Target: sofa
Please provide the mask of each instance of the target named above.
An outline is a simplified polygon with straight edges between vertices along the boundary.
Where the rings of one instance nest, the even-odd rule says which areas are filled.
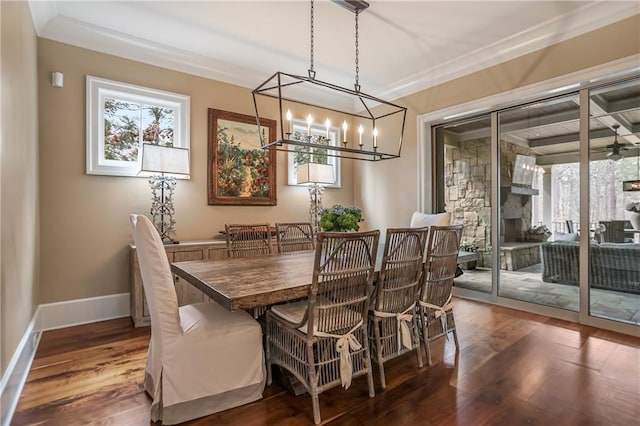
[[[640,294],[640,244],[626,243],[591,243],[590,248],[590,271],[591,287],[596,288],[631,293]],[[544,242],[541,247],[543,266],[542,279],[546,282],[579,285],[579,242],[566,241]]]

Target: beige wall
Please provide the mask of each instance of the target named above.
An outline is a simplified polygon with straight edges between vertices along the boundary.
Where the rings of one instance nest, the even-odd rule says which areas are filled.
[[[178,181],[175,196],[177,238],[181,240],[210,239],[229,222],[243,223],[308,220],[309,197],[306,188],[287,186],[287,167],[285,153],[278,153],[277,188],[278,206],[257,207],[207,206],[207,108],[214,108],[246,114],[254,114],[251,93],[248,89],[143,64],[47,40],[41,38],[38,42],[38,79],[40,100],[41,246],[41,303],[45,303],[129,292],[129,262],[127,245],[131,241],[128,222],[129,213],[148,214],[150,206],[150,189],[145,178],[85,175],[85,76],[89,75],[189,95],[191,100],[191,181]],[[325,205],[353,202],[353,165],[344,161],[342,172],[343,189],[326,189]],[[55,88],[49,85],[49,74],[53,71],[64,72],[64,88]],[[274,107],[266,116],[276,118]]]
[[[27,2],[1,2],[1,73],[2,79],[1,132],[0,215],[1,257],[1,301],[0,319],[1,371],[4,372],[32,317],[37,303],[38,225],[38,171],[37,132],[38,120],[36,80],[37,71],[36,58],[37,41]]]
[[[439,85],[395,101],[408,107],[404,142],[401,159],[372,164],[358,163],[355,169],[355,203],[368,212],[367,219],[369,227],[383,229],[393,226],[406,226],[410,220],[411,214],[417,207],[417,116],[553,78],[631,56],[640,54],[640,14],[550,47]]]
[[[126,292],[129,288],[127,244],[130,240],[127,219],[129,213],[148,213],[149,190],[145,179],[85,175],[84,85],[86,74],[191,95],[192,180],[179,182],[176,194],[177,237],[182,240],[205,239],[217,234],[225,222],[296,220],[306,219],[308,205],[306,189],[286,186],[286,164],[283,152],[278,155],[278,205],[274,207],[246,207],[208,206],[206,199],[206,110],[210,107],[252,115],[252,102],[248,89],[196,77],[41,39],[38,46],[38,77],[40,101],[41,247],[41,303]],[[417,152],[416,117],[422,114],[587,68],[638,53],[638,15],[615,24],[511,61],[429,89],[399,100],[409,107],[402,158],[375,164],[343,161],[343,190],[327,190],[325,205],[354,202],[364,209],[368,229],[405,225],[417,204]],[[61,89],[48,85],[48,76],[53,70],[65,73],[65,87]],[[275,108],[270,115],[275,118]]]

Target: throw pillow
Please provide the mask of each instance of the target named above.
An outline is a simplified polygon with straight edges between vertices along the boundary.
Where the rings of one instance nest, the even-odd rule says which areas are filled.
[[[553,235],[553,241],[579,241],[579,235],[576,233],[570,233],[554,232]]]
[[[410,227],[415,228],[429,226],[448,226],[450,223],[451,213],[449,212],[442,213],[436,214],[428,214],[417,212],[417,211],[413,213],[410,224]]]

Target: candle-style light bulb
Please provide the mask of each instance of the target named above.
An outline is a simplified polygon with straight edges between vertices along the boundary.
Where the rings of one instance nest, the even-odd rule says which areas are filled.
[[[329,131],[331,124],[331,122],[329,118],[327,118],[325,122],[326,130],[326,139],[329,139]]]
[[[358,129],[359,135],[359,145],[361,148],[363,144],[362,140],[362,137],[364,130],[363,126],[361,124]]]
[[[347,139],[346,135],[348,127],[346,120],[344,121],[343,122],[342,128],[343,130],[343,140],[342,142],[346,144],[347,143]]]
[[[309,136],[311,136],[311,126],[313,122],[313,118],[310,113],[307,118],[308,129],[307,134]]]
[[[286,114],[286,118],[288,122],[288,133],[291,134],[292,132],[292,114],[290,110],[288,109]]]
[[[376,148],[377,146],[377,140],[378,132],[377,128],[374,128],[373,131],[373,147]]]

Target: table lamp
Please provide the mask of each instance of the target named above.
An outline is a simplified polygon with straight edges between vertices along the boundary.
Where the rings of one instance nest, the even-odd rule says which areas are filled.
[[[149,180],[152,193],[152,203],[150,212],[151,218],[164,244],[175,244],[179,242],[173,239],[175,221],[172,216],[175,212],[172,198],[176,184],[176,176],[189,175],[190,171],[189,164],[189,150],[185,148],[180,148],[144,143],[142,151],[141,172],[154,173]]]
[[[335,182],[333,165],[329,164],[311,163],[307,163],[299,164],[297,170],[297,184],[309,184],[310,206],[309,213],[314,232],[318,232],[319,218],[319,214],[322,209],[322,199],[324,192],[324,185],[331,184]]]

